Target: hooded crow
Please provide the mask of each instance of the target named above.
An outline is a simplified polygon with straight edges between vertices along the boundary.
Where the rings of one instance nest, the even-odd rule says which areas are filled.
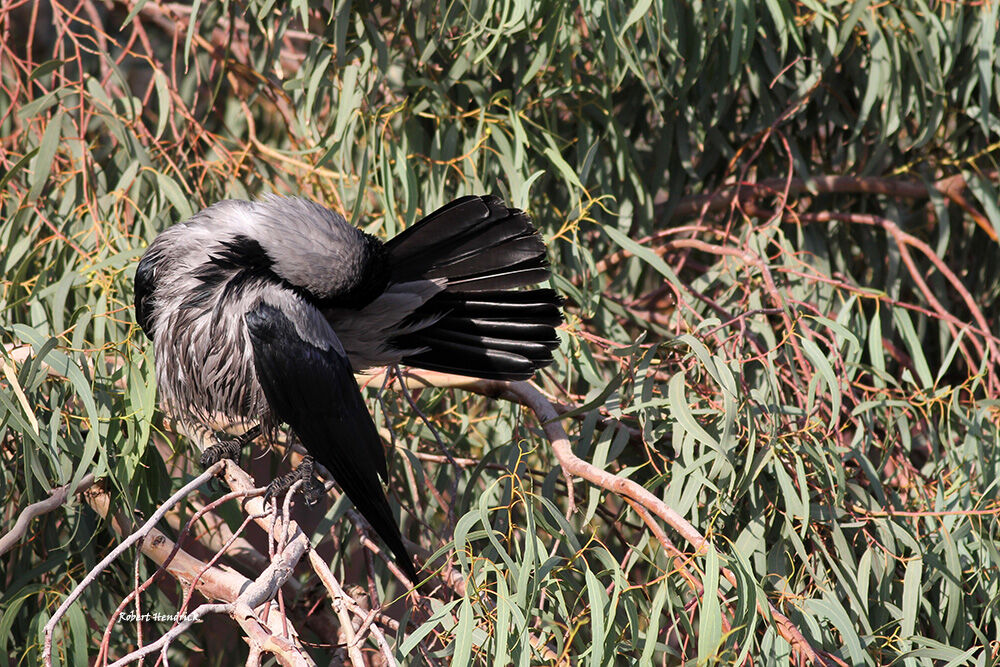
[[[221,419],[257,424],[231,445],[210,447],[202,461],[238,456],[239,448],[262,433],[271,434],[284,422],[310,454],[297,470],[272,484],[271,490],[279,493],[300,477],[313,485],[312,458],[324,466],[389,548],[413,583],[418,579],[380,482],[388,479],[384,450],[353,373],[394,363],[488,379],[523,380],[551,362],[561,316],[560,299],[552,289],[519,290],[549,279],[544,243],[526,214],[494,196],[467,196],[449,203],[385,243],[347,223],[341,215],[309,200],[268,195],[257,201],[224,200],[161,232],[144,254],[135,273],[135,321],[153,342],[161,406],[174,417],[206,426]]]

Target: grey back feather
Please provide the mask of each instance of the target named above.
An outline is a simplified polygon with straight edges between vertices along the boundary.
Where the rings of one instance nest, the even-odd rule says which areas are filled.
[[[364,273],[363,233],[337,213],[312,201],[299,198],[283,198],[273,195],[267,195],[253,204],[253,238],[260,242],[274,263],[274,271],[285,280],[306,290],[318,298],[327,298],[351,287],[356,277]]]
[[[416,318],[411,317],[412,313],[433,296],[443,290],[445,280],[423,280],[403,283],[390,283],[383,294],[361,310],[327,309],[325,314],[342,342],[355,371],[362,371],[368,368],[398,363],[404,356],[421,352],[424,348],[398,348],[389,343],[392,337],[423,328],[438,320],[440,316]]]

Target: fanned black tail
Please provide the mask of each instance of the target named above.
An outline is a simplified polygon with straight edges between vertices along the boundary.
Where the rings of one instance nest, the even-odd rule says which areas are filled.
[[[490,379],[523,380],[552,362],[552,350],[560,343],[554,329],[563,320],[559,308],[561,300],[552,289],[516,290],[547,280],[550,274],[544,244],[525,212],[508,208],[496,196],[467,196],[445,205],[386,243],[391,269],[391,281],[400,282],[423,279],[446,279],[446,289],[432,298],[414,313],[411,321],[432,320],[428,327],[399,336],[392,342],[404,349],[427,348],[403,359],[405,363],[416,367]]]

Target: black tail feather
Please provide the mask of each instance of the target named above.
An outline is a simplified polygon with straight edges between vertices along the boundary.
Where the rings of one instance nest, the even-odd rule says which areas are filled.
[[[552,350],[560,343],[554,329],[561,322],[560,299],[552,289],[516,290],[548,280],[550,273],[544,245],[525,212],[507,207],[495,196],[463,197],[437,210],[386,243],[393,282],[426,279],[444,279],[444,289],[419,308],[407,322],[428,321],[428,326],[392,339],[398,348],[422,350],[403,359],[405,363],[417,367],[491,379],[522,380],[552,362]]]
[[[425,351],[403,358],[404,363],[422,368],[491,379],[520,380],[529,378],[538,369],[552,364],[552,351],[560,344],[554,327],[561,322],[560,300],[552,289],[526,291],[442,292],[427,302],[413,317],[436,320],[428,327],[394,338],[394,344],[405,349],[421,349]]]
[[[513,289],[522,286],[535,284],[549,278],[550,272],[546,263],[534,258],[509,267],[504,271],[486,272],[474,275],[457,277],[453,280],[449,279],[449,287],[454,290],[468,291]]]
[[[431,370],[497,380],[522,380],[530,377],[539,366],[523,356],[510,352],[485,348],[478,344],[472,345],[450,342],[438,341],[429,350],[403,359],[408,365]]]
[[[559,342],[555,336],[551,325],[526,321],[493,320],[479,318],[457,317],[450,315],[436,323],[436,329],[484,337],[489,337],[508,340],[514,342],[529,342],[536,341],[551,348],[557,346]]]
[[[563,320],[559,309],[563,300],[550,288],[524,291],[479,291],[470,293],[454,292],[446,292],[436,295],[429,312],[448,312],[451,316],[459,317],[493,319],[501,321],[521,321],[542,324],[552,327],[558,326]],[[418,315],[424,314],[424,309],[416,311]]]
[[[455,231],[466,229],[489,217],[489,208],[482,198],[474,196],[466,196],[446,204],[386,242],[385,246],[393,256],[394,265],[410,258],[414,259],[423,256],[443,239],[454,235]]]
[[[526,275],[515,287],[531,285],[548,278],[544,245],[526,214],[519,210],[507,208],[500,199],[494,196],[477,197],[473,196],[459,199],[432,213],[386,243],[385,248],[389,252],[392,280],[398,282],[428,278],[446,278],[450,281],[470,277],[499,277],[515,267],[546,269],[544,277]],[[510,289],[509,285],[488,286],[484,280],[482,289]]]
[[[477,251],[469,251],[457,252],[447,259],[436,262],[435,268],[427,273],[427,277],[447,277],[450,281],[470,276],[489,276],[522,264],[528,267],[547,268],[544,252],[544,247],[537,236],[523,236],[505,240],[493,245],[485,245]]]
[[[463,346],[474,347],[478,345],[487,349],[495,351],[509,352],[530,361],[543,363],[551,360],[553,347],[558,345],[558,341],[547,342],[540,342],[508,339],[484,336],[453,330],[436,328],[431,332],[426,332],[415,339],[428,347],[437,348]]]

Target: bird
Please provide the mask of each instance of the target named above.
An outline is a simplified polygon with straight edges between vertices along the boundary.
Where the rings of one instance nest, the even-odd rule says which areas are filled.
[[[254,424],[234,440],[219,439],[201,455],[204,466],[224,457],[238,460],[240,450],[262,434],[271,439],[284,423],[309,453],[295,470],[270,482],[268,496],[284,493],[297,479],[305,479],[307,502],[319,497],[313,467],[320,462],[390,550],[410,582],[418,582],[417,571],[392,514],[382,483],[388,481],[387,456],[354,374],[377,367],[397,364],[485,379],[524,380],[551,363],[560,339],[555,331],[562,321],[562,298],[551,288],[536,286],[551,278],[545,245],[529,216],[493,195],[468,195],[449,202],[386,241],[362,231],[336,212],[309,199],[266,194],[253,201],[222,200],[159,233],[140,258],[134,277],[135,322],[152,342],[160,407],[172,417],[211,429],[220,422]]]

